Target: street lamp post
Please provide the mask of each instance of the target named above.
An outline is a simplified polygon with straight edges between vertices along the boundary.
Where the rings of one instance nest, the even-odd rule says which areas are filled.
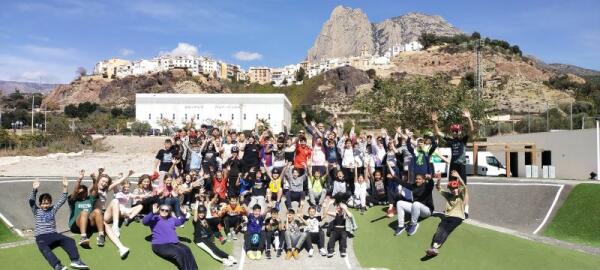
[[[600,171],[600,117],[597,117],[595,118],[596,122],[596,141],[597,159],[597,163],[596,180],[600,179],[599,178],[598,174]]]
[[[35,101],[35,94],[32,94],[32,107],[31,124],[31,132],[33,135],[34,131],[34,116],[35,104],[34,99]]]

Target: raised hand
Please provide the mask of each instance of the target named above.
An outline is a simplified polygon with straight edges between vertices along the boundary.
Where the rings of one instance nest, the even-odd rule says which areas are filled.
[[[431,118],[433,122],[437,122],[438,120],[438,116],[437,111],[436,113],[435,111],[431,113]]]
[[[159,206],[156,202],[155,205],[154,203],[152,207],[152,211],[154,214],[158,214],[159,210]]]
[[[39,179],[36,178],[33,182],[33,189],[38,189],[40,185]]]
[[[128,175],[128,176],[132,176],[134,173],[134,171],[133,170],[129,170]]]
[[[67,177],[64,177],[63,175],[62,184],[63,188],[65,188],[65,190],[68,186],[68,181]]]
[[[465,108],[463,111],[463,115],[464,117],[469,119],[470,117],[471,119],[471,114],[469,110]]]
[[[303,112],[301,112],[301,116],[303,120],[304,119],[306,118],[306,114],[303,110]]]
[[[84,178],[85,174],[85,170],[81,169],[83,170],[80,170],[80,172],[78,180],[79,182]]]
[[[401,126],[397,126],[399,127],[396,127],[396,132],[397,134],[401,134],[402,133],[402,129]]]

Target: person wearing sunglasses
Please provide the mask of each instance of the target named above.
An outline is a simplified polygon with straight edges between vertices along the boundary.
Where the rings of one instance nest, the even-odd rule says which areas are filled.
[[[178,217],[174,217],[170,206],[165,204],[162,205],[154,204],[152,212],[147,215],[143,218],[143,224],[151,228],[152,236],[152,251],[158,256],[175,264],[180,270],[197,270],[198,268],[194,257],[189,247],[179,242],[176,230],[177,227],[183,225],[187,219],[185,218],[186,209],[182,209],[183,215]]]

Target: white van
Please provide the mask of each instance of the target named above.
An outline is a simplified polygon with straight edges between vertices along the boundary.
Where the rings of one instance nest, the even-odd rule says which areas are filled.
[[[491,152],[483,151],[478,151],[478,175],[487,176],[506,176],[506,169]],[[448,171],[448,165],[442,161],[435,158],[433,160],[435,172],[440,172],[443,174],[447,175]],[[466,169],[467,175],[473,175],[473,151],[466,151]],[[451,152],[450,148],[438,148],[437,152],[450,160]]]

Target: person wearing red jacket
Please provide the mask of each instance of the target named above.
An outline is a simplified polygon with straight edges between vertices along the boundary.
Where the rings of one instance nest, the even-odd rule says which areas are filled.
[[[296,150],[294,160],[294,167],[302,172],[301,174],[302,174],[307,164],[307,160],[308,160],[312,153],[312,152],[311,148],[307,145],[307,142],[306,137],[303,136],[299,137],[298,142],[296,145]]]

